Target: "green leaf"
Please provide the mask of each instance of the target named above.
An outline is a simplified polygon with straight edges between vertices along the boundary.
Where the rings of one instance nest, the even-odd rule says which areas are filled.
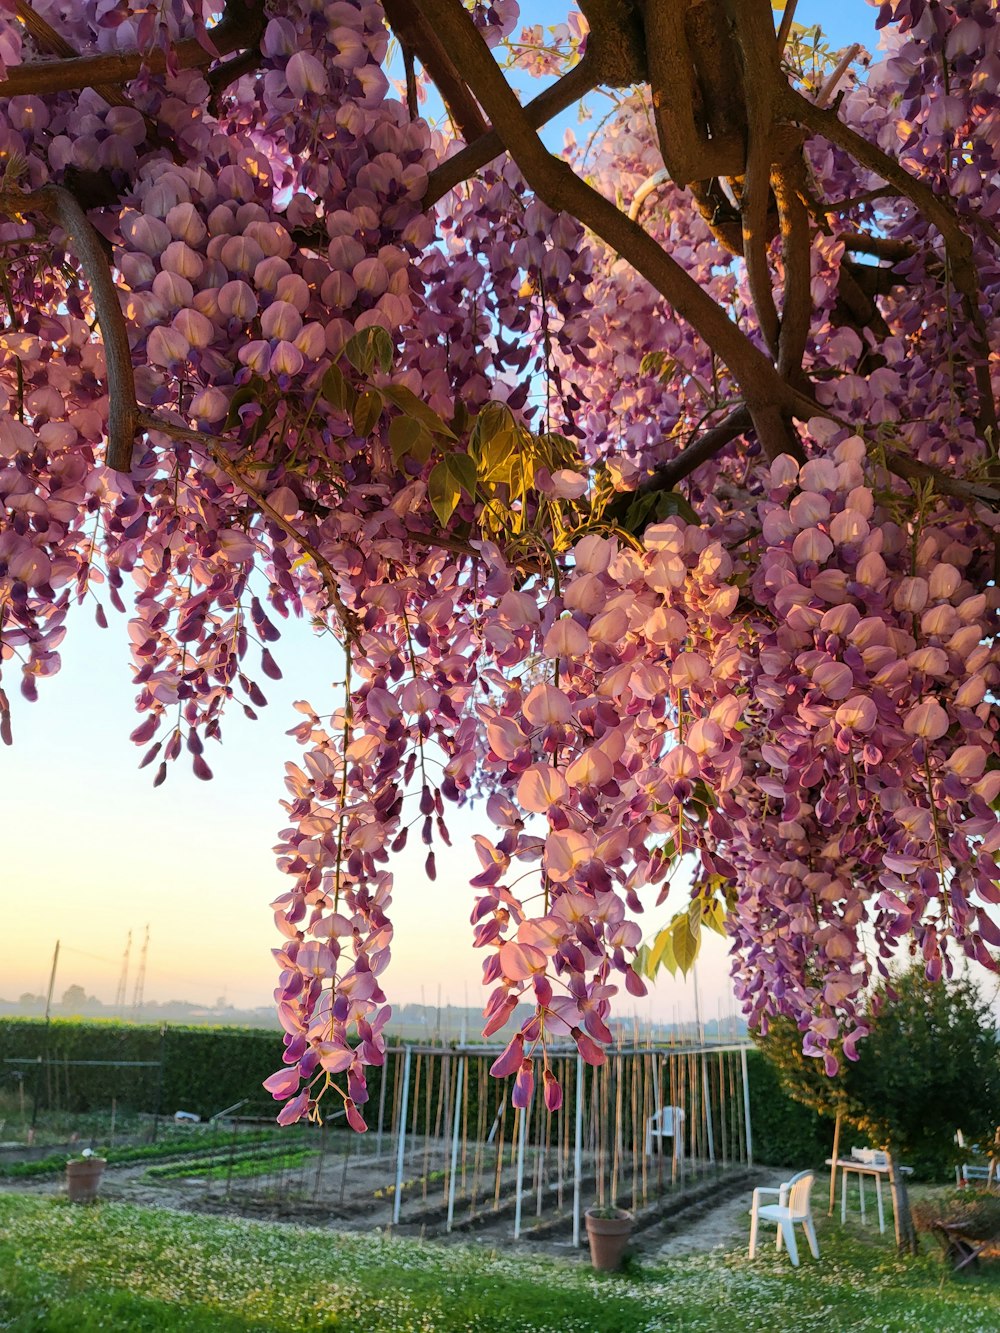
[[[717,897],[703,902],[701,919],[704,926],[721,935],[725,935],[726,909]]]
[[[676,975],[677,961],[674,952],[671,934],[671,929],[669,925],[659,932],[649,949],[649,969],[647,974],[651,979],[662,965],[669,969],[672,975]]]
[[[700,519],[696,512],[684,496],[673,490],[659,493],[657,497],[656,510],[656,517],[658,521],[662,521],[671,516],[680,516],[690,523],[699,525]]]
[[[375,389],[369,389],[358,396],[357,401],[352,412],[352,417],[355,433],[359,436],[365,438],[370,435],[381,415],[383,408],[383,402],[381,394]]]
[[[321,386],[323,397],[337,410],[347,412],[352,411],[357,396],[355,391],[349,384],[338,366],[332,364],[324,374]]]
[[[406,415],[417,421],[429,432],[452,439],[456,438],[453,431],[435,411],[422,401],[409,389],[402,385],[383,386],[381,391],[385,399],[392,403]]]
[[[686,975],[694,964],[700,950],[701,936],[700,925],[693,934],[690,912],[686,911],[676,917],[671,928],[671,942],[675,960],[682,973]]]
[[[447,456],[435,465],[428,478],[428,496],[435,513],[442,525],[447,524],[459,502],[463,491],[471,497],[475,492],[476,478],[475,465],[466,453],[458,453]]]
[[[392,339],[386,330],[379,326],[372,326],[352,336],[345,345],[344,352],[351,365],[363,375],[368,375],[376,365],[385,374],[391,369],[395,351]]]
[[[248,403],[260,401],[263,385],[260,379],[255,377],[249,383],[237,389],[230,402],[224,429],[231,429],[240,424],[239,410]]]
[[[461,496],[461,488],[450,469],[446,460],[441,460],[432,470],[428,479],[428,495],[433,509],[440,523],[446,525],[456,508]]]
[[[495,485],[510,484],[515,457],[516,437],[512,431],[504,431],[483,442],[478,452],[479,474],[483,479]]]
[[[401,416],[393,419],[389,427],[388,437],[394,460],[398,466],[404,457],[410,456],[422,464],[428,460],[433,448],[433,439],[417,421],[410,417]]]
[[[649,970],[649,963],[650,951],[648,946],[644,944],[637,949],[631,965],[634,972],[641,977],[650,977],[653,975]]]
[[[474,457],[479,457],[486,443],[496,436],[508,433],[516,440],[518,433],[517,424],[510,410],[505,404],[491,401],[484,405],[477,416],[470,437],[470,451]]]

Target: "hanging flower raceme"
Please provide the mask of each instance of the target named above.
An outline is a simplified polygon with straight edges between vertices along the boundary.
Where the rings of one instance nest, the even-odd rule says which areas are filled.
[[[1000,900],[1000,878],[993,854],[1000,845],[1000,824],[992,807],[1000,792],[996,722],[986,698],[1000,678],[1000,649],[995,642],[998,590],[983,587],[984,531],[963,507],[938,499],[898,520],[877,505],[860,440],[852,436],[801,469],[788,457],[772,465],[770,496],[760,504],[761,550],[751,590],[757,607],[746,717],[752,725],[744,741],[745,781],[721,797],[713,849],[729,863],[738,899],[731,923],[738,990],[756,1023],[781,1012],[797,1019],[813,1052],[827,1054],[847,1025],[849,1054],[859,1032],[872,942],[883,970],[902,941],[912,937],[932,978],[950,969],[948,942],[992,969],[1000,932],[992,910]]]

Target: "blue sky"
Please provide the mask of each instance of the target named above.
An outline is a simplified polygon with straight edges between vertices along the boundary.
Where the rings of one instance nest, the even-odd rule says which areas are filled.
[[[72,617],[60,675],[41,683],[36,705],[21,701],[12,672],[6,682],[14,700],[15,746],[0,750],[0,781],[4,810],[4,870],[0,901],[0,997],[44,990],[55,939],[63,942],[57,993],[77,981],[109,1002],[114,995],[126,932],[151,928],[146,994],[151,998],[212,1000],[223,995],[236,1004],[267,1004],[274,977],[269,951],[277,942],[267,903],[284,888],[270,848],[282,823],[283,764],[298,757],[295,743],[283,733],[293,724],[292,701],[306,697],[323,714],[337,704],[329,683],[339,675],[338,653],[302,625],[291,628],[274,653],[289,675],[281,682],[261,681],[271,704],[253,724],[234,713],[225,727],[225,744],[208,748],[215,781],[199,783],[181,761],[158,791],[151,789],[152,770],[137,771],[138,753],[127,739],[134,723],[125,618],[112,616],[110,629],[99,631],[86,610]],[[454,850],[440,849],[438,883],[424,881],[421,856],[402,857],[397,868],[395,963],[386,985],[401,1001],[445,1002],[479,1004],[481,959],[470,948],[468,876],[476,871],[468,840],[475,818],[466,814],[452,820]],[[874,10],[861,0],[801,0],[798,18],[827,24],[834,44],[862,39],[874,47]],[[730,1010],[723,945],[713,937],[701,965],[703,1008],[707,1018]],[[667,1019],[693,1017],[691,985],[665,981],[637,1012]],[[524,22],[556,23],[568,10],[554,0],[522,5]]]

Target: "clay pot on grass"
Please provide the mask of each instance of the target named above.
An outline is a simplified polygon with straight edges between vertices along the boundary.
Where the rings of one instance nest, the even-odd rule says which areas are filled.
[[[633,1215],[626,1210],[615,1207],[596,1207],[586,1210],[585,1219],[593,1267],[601,1271],[616,1271],[620,1268],[634,1223]]]
[[[69,1200],[76,1203],[91,1203],[97,1199],[107,1159],[95,1156],[70,1159],[66,1167],[67,1188]]]

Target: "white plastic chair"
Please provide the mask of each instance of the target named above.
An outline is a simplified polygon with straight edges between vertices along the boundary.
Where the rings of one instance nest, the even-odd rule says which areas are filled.
[[[813,1257],[819,1259],[819,1250],[811,1210],[810,1196],[815,1177],[813,1171],[802,1171],[776,1188],[757,1187],[753,1192],[749,1254],[750,1259],[755,1257],[759,1221],[775,1222],[778,1227],[776,1245],[780,1251],[783,1238],[793,1266],[799,1266],[798,1251],[794,1229],[796,1224],[802,1224]],[[777,1204],[761,1204],[764,1195],[778,1195]]]
[[[673,1139],[677,1158],[683,1156],[683,1129],[685,1114],[684,1109],[674,1106],[660,1107],[646,1122],[645,1153],[647,1157],[652,1156],[654,1151],[654,1139]]]

